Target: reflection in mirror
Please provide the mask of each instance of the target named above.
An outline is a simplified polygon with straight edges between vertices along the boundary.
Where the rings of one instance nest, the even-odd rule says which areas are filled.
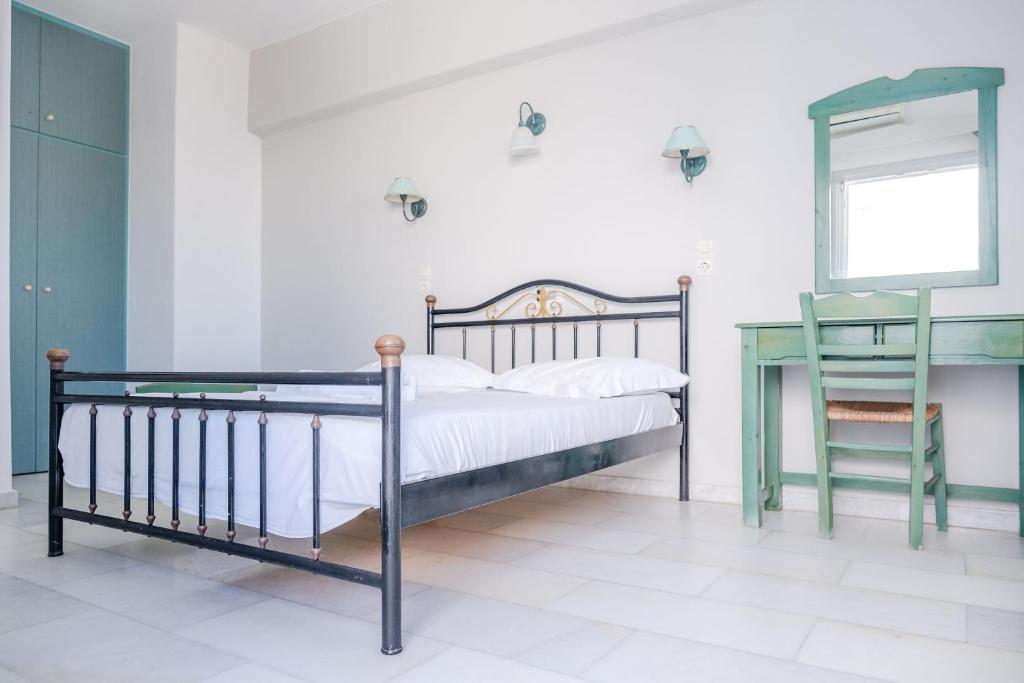
[[[979,259],[978,93],[969,91],[830,116],[830,145],[831,277],[837,279],[977,270]]]

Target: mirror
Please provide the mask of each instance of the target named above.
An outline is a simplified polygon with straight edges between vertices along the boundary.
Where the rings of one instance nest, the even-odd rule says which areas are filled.
[[[996,284],[995,183],[995,88],[1002,83],[1002,69],[931,69],[917,71],[899,82],[884,77],[843,91],[811,105],[809,114],[815,121],[817,248],[816,289],[820,292],[986,284]]]

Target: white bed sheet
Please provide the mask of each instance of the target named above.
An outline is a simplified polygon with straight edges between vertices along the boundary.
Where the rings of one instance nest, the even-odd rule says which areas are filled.
[[[544,397],[519,393],[489,390],[425,395],[417,400],[402,403],[401,448],[403,482],[416,481],[630,435],[675,424],[678,417],[666,393],[593,400]],[[378,506],[381,468],[381,421],[374,418],[324,417],[321,432],[321,528],[325,531],[347,522],[367,508]],[[310,416],[270,414],[267,435],[268,531],[285,537],[309,537],[312,532],[312,472]],[[257,414],[236,412],[235,439],[235,520],[240,524],[257,527],[259,515],[258,440]],[[115,494],[123,493],[123,408],[115,406],[99,407],[97,435],[97,488]],[[89,485],[89,406],[72,405],[63,417],[59,446],[64,459],[66,484],[82,488]],[[227,519],[226,412],[210,411],[207,432],[207,482],[206,513],[209,518]],[[183,410],[180,424],[179,501],[181,512],[196,515],[198,508],[198,410]],[[171,501],[171,408],[156,409],[155,496],[166,505]],[[132,496],[145,498],[147,489],[147,410],[135,409],[132,418]],[[290,395],[287,400],[323,401],[325,397]],[[233,399],[258,397],[254,394],[232,394]]]

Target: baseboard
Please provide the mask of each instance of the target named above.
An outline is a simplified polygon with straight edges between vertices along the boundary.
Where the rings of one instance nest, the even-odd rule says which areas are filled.
[[[953,526],[1018,533],[1019,517],[1017,506],[1007,503],[952,499],[948,505],[949,524]],[[860,491],[835,491],[834,506],[836,514],[888,520],[907,521],[910,512],[906,495]],[[564,486],[595,491],[673,498],[678,496],[678,482],[595,474],[589,474],[564,482]],[[742,498],[741,487],[690,483],[690,500],[740,505]],[[786,484],[783,491],[784,509],[817,512],[817,494],[813,487]],[[925,501],[925,522],[935,524],[935,505]]]
[[[18,491],[13,489],[8,491],[0,491],[0,509],[10,508],[18,506],[19,502],[19,498]]]

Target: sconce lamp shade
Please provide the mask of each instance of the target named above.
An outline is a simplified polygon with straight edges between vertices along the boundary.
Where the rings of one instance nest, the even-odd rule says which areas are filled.
[[[414,203],[422,199],[412,182],[408,177],[396,177],[387,192],[384,198],[387,201],[397,203],[404,203],[402,202]]]
[[[508,153],[511,155],[523,155],[537,153],[540,149],[540,145],[538,140],[534,133],[526,125],[520,124],[515,129],[509,145]]]
[[[682,126],[674,129],[662,153],[664,157],[675,158],[682,157],[685,150],[687,158],[703,157],[711,153],[696,128],[692,126]]]

